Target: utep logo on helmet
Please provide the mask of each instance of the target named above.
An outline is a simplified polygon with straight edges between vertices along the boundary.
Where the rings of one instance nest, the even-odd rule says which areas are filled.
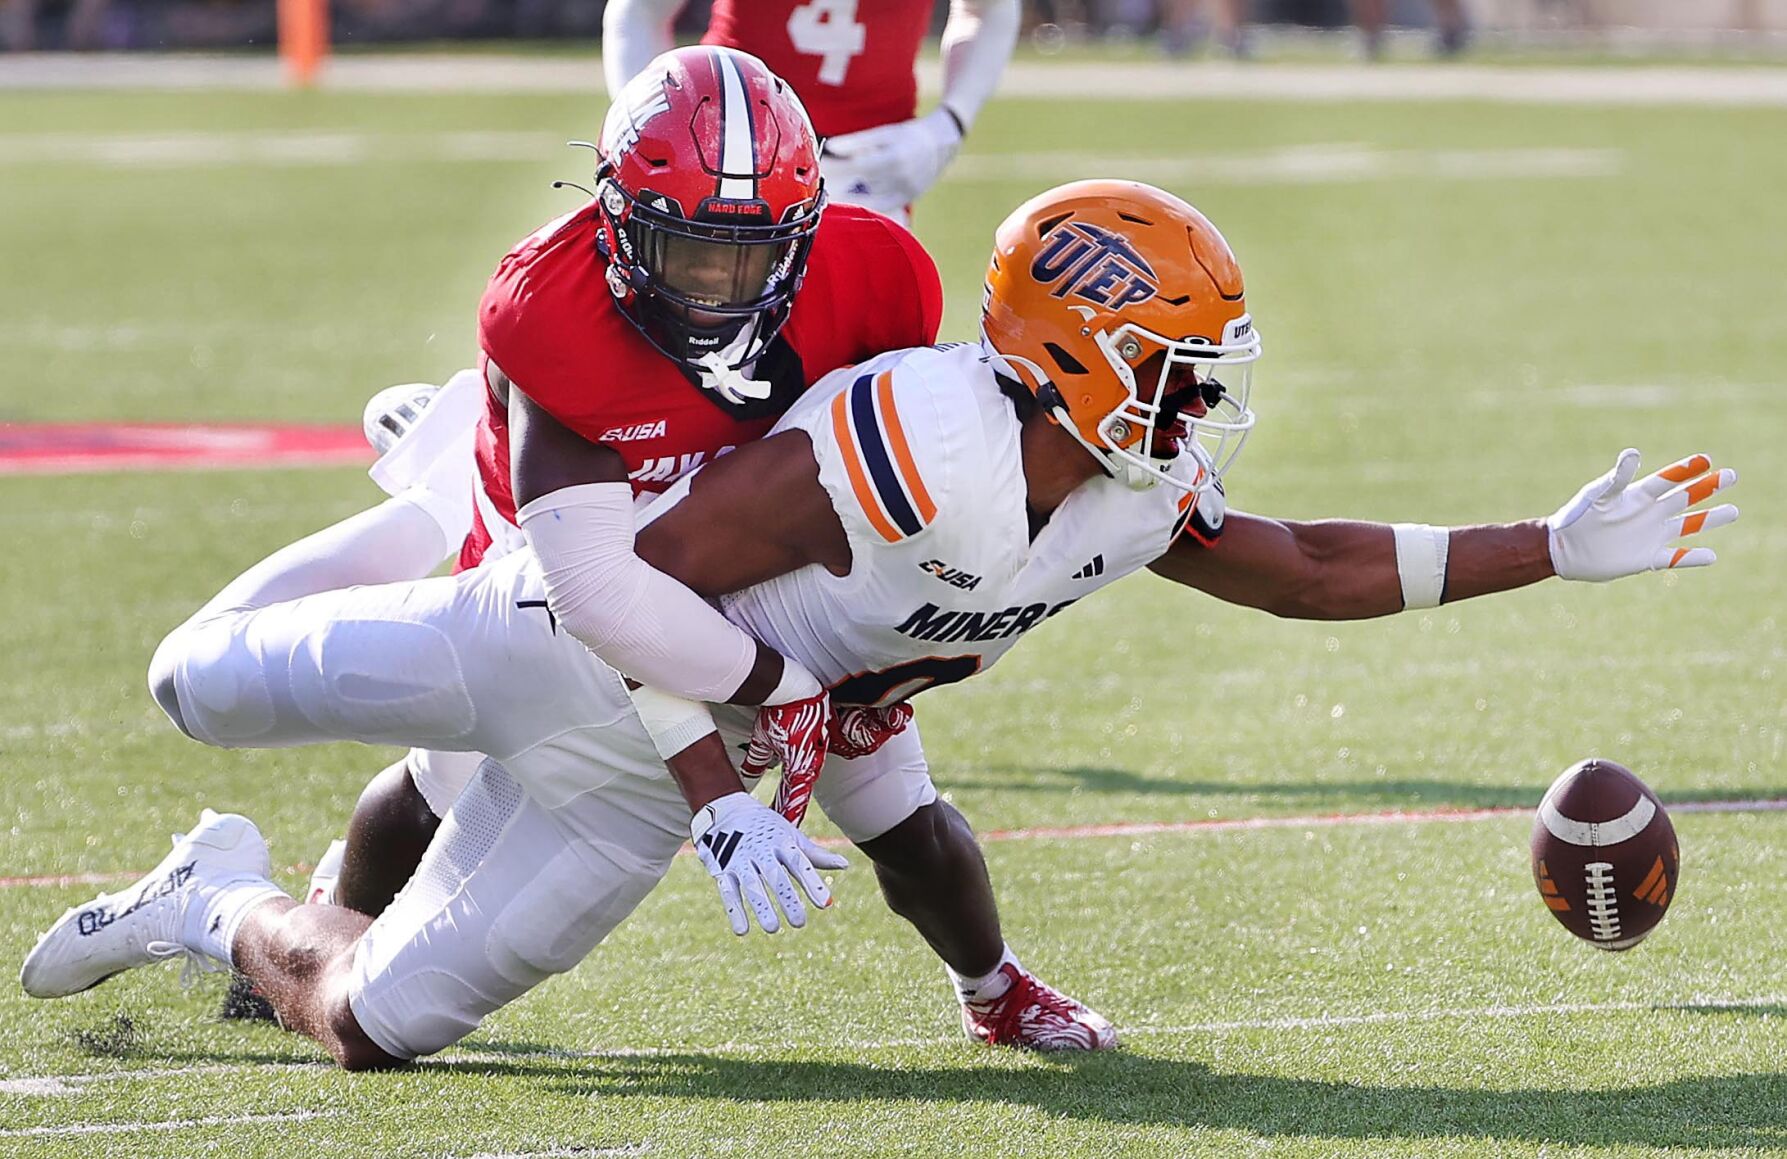
[[[1122,235],[1085,222],[1065,222],[1048,235],[1046,244],[1033,263],[1031,274],[1040,284],[1052,285],[1051,295],[1061,299],[1071,294],[1112,310],[1146,301],[1160,293],[1154,270]]]

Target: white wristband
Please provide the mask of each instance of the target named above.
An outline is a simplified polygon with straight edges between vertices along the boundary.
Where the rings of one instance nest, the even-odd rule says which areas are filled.
[[[630,695],[641,721],[662,759],[668,760],[717,729],[706,705],[677,697],[648,686],[641,685],[630,690]]]
[[[1449,529],[1420,524],[1394,524],[1393,528],[1397,565],[1405,610],[1435,607],[1441,603],[1446,580],[1449,543]]]
[[[799,663],[784,655],[784,669],[777,686],[763,701],[764,706],[775,706],[816,696],[824,689],[815,677]]]

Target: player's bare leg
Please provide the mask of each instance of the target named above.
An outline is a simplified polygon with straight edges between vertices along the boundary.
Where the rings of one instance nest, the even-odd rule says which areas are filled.
[[[386,768],[369,782],[357,802],[347,830],[345,855],[333,898],[335,904],[373,918],[380,914],[409,880],[442,822],[415,784],[407,757]]]
[[[988,868],[969,824],[956,808],[940,800],[924,806],[886,833],[858,845],[873,863],[884,896],[892,910],[912,923],[944,962],[962,1005],[964,1032],[986,1043],[1044,1050],[1098,1050],[1116,1046],[1116,1031],[1105,1018],[1046,984],[1024,969],[1003,939]]]
[[[306,897],[310,910],[351,913],[366,920],[356,923],[359,930],[383,912],[412,877],[442,821],[414,784],[408,756],[382,770],[363,790],[351,817],[345,842],[338,842],[340,856],[326,882],[314,876]],[[240,969],[234,971],[221,1015],[226,1019],[277,1021],[284,1017],[278,1002],[259,985],[255,976]],[[309,1024],[325,1025],[306,1015]]]
[[[316,1040],[345,1070],[389,1069],[405,1062],[386,1053],[367,1037],[354,1017],[348,998],[355,946],[373,919],[353,910],[333,905],[302,905],[290,898],[276,898],[262,903],[244,917],[232,945],[233,964],[273,1006],[281,1026]]]
[[[981,976],[997,968],[1005,947],[988,869],[968,822],[956,808],[940,800],[922,807],[886,833],[859,846],[872,861],[884,898],[894,912],[909,921],[950,969],[967,977]]]

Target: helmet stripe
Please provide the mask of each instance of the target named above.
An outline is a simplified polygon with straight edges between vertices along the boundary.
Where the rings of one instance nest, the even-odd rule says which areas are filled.
[[[717,195],[721,199],[748,200],[756,197],[754,139],[752,119],[745,83],[737,61],[730,52],[716,51],[723,88],[721,175]]]

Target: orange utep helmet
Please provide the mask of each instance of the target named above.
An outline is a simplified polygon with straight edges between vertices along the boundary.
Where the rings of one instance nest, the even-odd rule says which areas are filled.
[[[1139,490],[1164,481],[1183,488],[1213,486],[1233,461],[1255,420],[1248,404],[1252,367],[1262,348],[1245,306],[1241,271],[1224,237],[1199,211],[1170,193],[1143,183],[1094,179],[1062,185],[1025,202],[999,226],[983,299],[982,340],[998,367],[1034,393],[1042,407],[1118,478]],[[1153,431],[1170,429],[1182,421],[1207,468],[1193,485],[1167,473],[1183,447],[1157,454]],[[1146,367],[1154,381],[1138,385],[1138,371]],[[1198,415],[1194,397],[1208,410]]]

